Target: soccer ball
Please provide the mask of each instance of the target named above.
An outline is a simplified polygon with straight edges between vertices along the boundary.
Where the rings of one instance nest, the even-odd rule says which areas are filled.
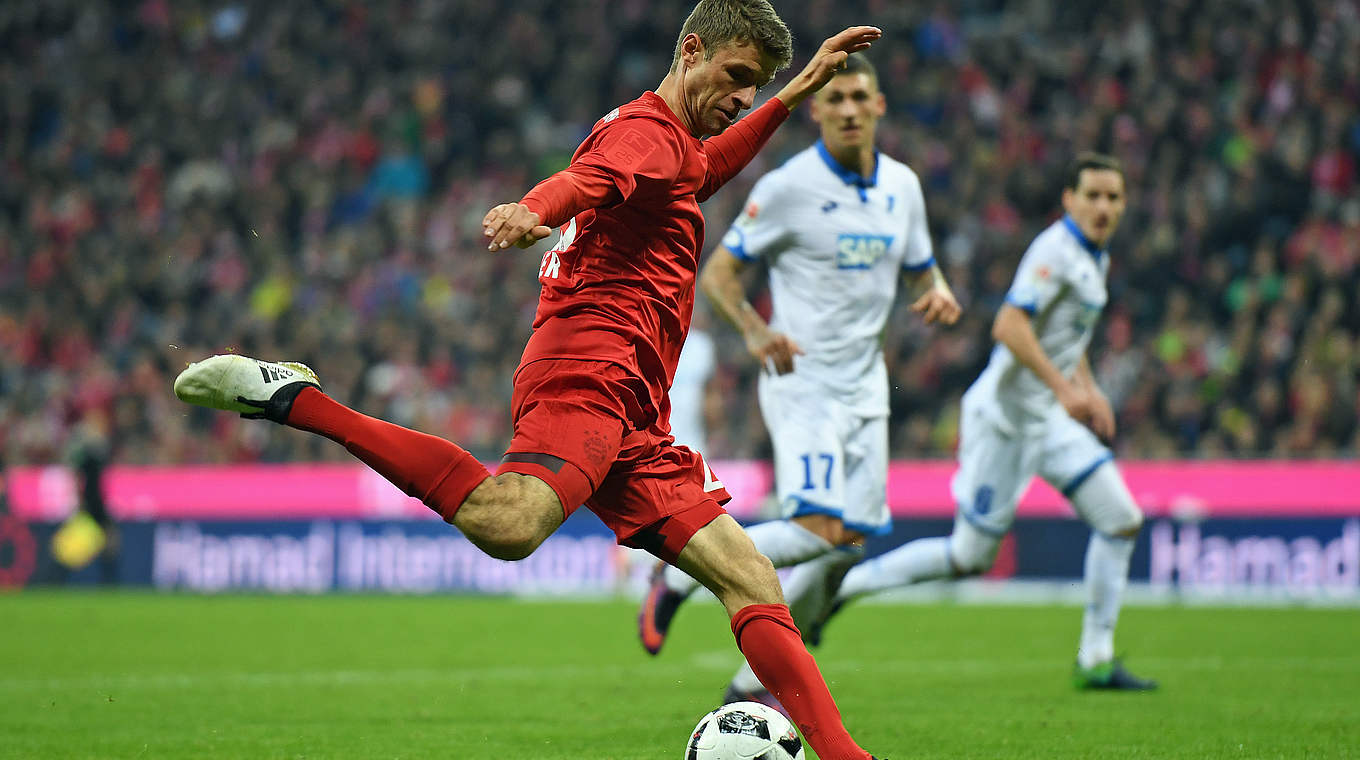
[[[790,721],[775,709],[756,702],[737,702],[725,705],[703,717],[694,730],[686,747],[684,760],[804,760],[804,753],[802,742]]]

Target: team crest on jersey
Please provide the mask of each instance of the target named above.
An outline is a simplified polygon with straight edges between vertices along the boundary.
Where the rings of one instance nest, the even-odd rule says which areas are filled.
[[[609,453],[608,448],[608,444],[604,436],[597,430],[588,430],[583,444],[584,451],[588,459],[595,465],[602,465],[606,460]]]
[[[842,234],[838,237],[836,259],[836,266],[840,269],[869,269],[884,256],[893,242],[893,236],[854,234]]]
[[[752,219],[756,218],[759,214],[760,208],[758,204],[754,202],[750,202],[746,207],[744,213],[747,218]]]

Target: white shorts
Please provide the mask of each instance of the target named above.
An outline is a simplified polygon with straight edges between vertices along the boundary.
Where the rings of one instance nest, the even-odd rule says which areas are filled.
[[[1017,504],[1036,474],[1069,499],[1077,488],[1104,463],[1112,461],[1114,455],[1089,429],[1064,413],[1056,413],[1040,433],[1007,433],[997,427],[974,400],[965,395],[961,413],[959,452],[959,468],[952,479],[951,488],[960,517],[984,533],[999,537],[1008,532],[1014,520]]]
[[[818,387],[793,375],[761,377],[758,396],[764,420],[771,437],[774,454],[776,492],[786,517],[823,513],[840,518],[846,528],[868,535],[881,535],[891,532],[891,519],[886,500],[888,453],[887,416],[859,416]]]

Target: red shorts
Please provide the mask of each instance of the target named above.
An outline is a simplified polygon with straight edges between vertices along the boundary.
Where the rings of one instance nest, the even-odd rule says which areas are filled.
[[[584,504],[614,532],[620,544],[646,550],[672,563],[694,533],[724,513],[722,507],[731,497],[697,452],[673,444],[671,437],[660,433],[646,403],[646,387],[627,370],[610,362],[568,359],[542,359],[520,367],[514,378],[512,401],[514,436],[497,473],[514,472],[538,477],[555,490],[567,516]]]

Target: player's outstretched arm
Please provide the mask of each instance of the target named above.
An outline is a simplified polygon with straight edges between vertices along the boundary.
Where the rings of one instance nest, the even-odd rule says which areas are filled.
[[[746,265],[721,244],[710,255],[700,275],[700,286],[719,315],[738,329],[743,336],[748,350],[764,369],[780,374],[792,372],[794,368],[794,356],[805,352],[787,335],[773,331],[745,297],[741,274]]]
[[[1021,309],[1007,303],[1002,305],[993,324],[992,335],[995,340],[1006,346],[1020,363],[1029,369],[1054,392],[1057,399],[1071,417],[1090,427],[1095,411],[1096,399],[1085,385],[1065,378],[1042,348],[1034,329],[1029,315]]]
[[[937,264],[932,264],[929,268],[908,277],[908,284],[914,301],[910,308],[913,312],[920,313],[924,322],[929,325],[938,322],[945,325],[955,324],[961,315],[961,308]]]
[[[857,26],[848,28],[824,41],[803,70],[788,83],[776,96],[792,112],[805,98],[822,88],[843,65],[849,54],[868,49],[883,34],[879,28],[871,26]]]

